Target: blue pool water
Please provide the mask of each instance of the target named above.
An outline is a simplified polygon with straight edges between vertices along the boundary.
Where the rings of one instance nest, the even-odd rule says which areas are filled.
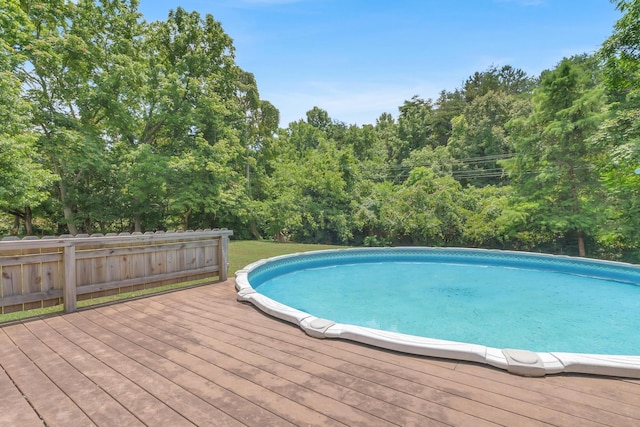
[[[321,256],[302,261],[286,262],[279,266],[256,270],[250,278],[255,290],[276,301],[316,316],[334,321],[407,334],[483,345],[499,348],[517,348],[540,352],[559,352],[640,355],[640,269],[621,267],[570,260],[555,262],[551,259],[516,255],[503,259],[493,254],[489,257],[464,252],[461,258],[435,252],[426,257],[410,251],[408,256],[341,257],[325,260]]]

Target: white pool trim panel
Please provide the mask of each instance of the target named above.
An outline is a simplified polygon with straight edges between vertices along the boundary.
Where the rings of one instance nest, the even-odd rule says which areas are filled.
[[[297,325],[309,335],[318,338],[341,338],[395,351],[424,356],[459,360],[487,364],[515,374],[534,377],[560,373],[576,373],[633,378],[640,378],[640,356],[634,356],[568,353],[564,352],[534,352],[526,350],[493,348],[481,345],[421,337],[347,324],[342,324],[326,319],[319,318],[291,307],[282,304],[256,291],[251,285],[248,278],[250,271],[271,261],[310,254],[306,252],[280,256],[262,260],[253,263],[236,272],[236,280],[237,300],[250,303],[269,315]],[[336,250],[315,252],[331,252]],[[343,251],[349,249],[337,249]]]

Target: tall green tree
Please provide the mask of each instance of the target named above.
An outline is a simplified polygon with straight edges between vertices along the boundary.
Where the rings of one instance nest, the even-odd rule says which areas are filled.
[[[464,222],[464,218],[462,198],[462,189],[459,183],[450,175],[438,176],[430,169],[422,165],[411,170],[408,178],[400,187],[398,204],[395,208],[405,214],[404,223],[398,234],[403,236],[403,240],[413,244],[436,246],[459,244]]]
[[[601,188],[594,164],[595,158],[588,139],[595,132],[602,120],[602,113],[605,98],[602,87],[593,80],[595,63],[592,58],[575,57],[561,61],[555,69],[542,73],[540,86],[534,91],[533,112],[530,118],[522,118],[512,123],[512,138],[516,153],[515,157],[504,162],[517,193],[514,207],[525,214],[526,220],[518,225],[519,230],[535,229],[564,238],[575,238],[579,256],[586,256],[585,237],[593,237],[599,220],[598,213]]]
[[[640,0],[617,0],[612,2],[623,15],[615,24],[613,33],[603,44],[599,52],[599,58],[603,61],[606,87],[610,102],[609,109],[609,116],[594,136],[592,141],[607,154],[602,157],[600,169],[605,184],[608,190],[608,225],[602,229],[600,237],[605,245],[611,248],[619,255],[626,250],[640,248],[640,176],[634,173],[640,166]],[[636,262],[640,259],[637,255],[631,261]]]
[[[75,203],[73,184],[81,178],[87,159],[94,157],[91,149],[85,151],[75,102],[86,79],[78,60],[85,52],[86,46],[78,39],[69,35],[75,9],[75,4],[59,0],[47,3],[21,3],[31,23],[31,33],[28,42],[19,47],[21,53],[26,56],[29,66],[24,68],[23,80],[27,89],[27,99],[32,106],[33,124],[40,134],[38,142],[39,150],[48,167],[57,175],[57,192],[70,233],[77,234],[77,228],[73,218],[73,212]]]
[[[38,136],[30,127],[30,105],[23,97],[22,89],[24,82],[26,68],[28,68],[27,57],[22,51],[22,47],[30,43],[33,31],[32,23],[18,1],[8,0],[0,12],[0,112],[0,185],[0,209],[13,215],[15,219],[12,233],[17,234],[19,230],[20,220],[24,221],[26,235],[33,234],[32,211],[47,199],[49,187],[54,178],[50,171],[44,166],[36,146]]]
[[[452,154],[459,162],[455,175],[461,182],[479,186],[504,182],[504,176],[498,161],[513,155],[514,150],[509,137],[507,123],[512,120],[529,116],[531,110],[530,99],[515,96],[504,91],[490,90],[484,94],[475,98],[467,104],[462,114],[452,120],[452,134],[447,146]]]
[[[298,241],[314,243],[348,243],[353,237],[353,232],[349,222],[351,216],[352,204],[351,196],[344,173],[345,157],[350,158],[348,152],[338,150],[334,141],[323,138],[318,141],[318,145],[301,153],[296,148],[276,159],[273,166],[274,171],[269,181],[268,191],[273,196],[265,202],[264,212],[267,218],[265,222],[268,235],[281,239],[294,239]],[[298,122],[295,127],[313,127],[305,122]],[[307,128],[302,134],[307,134]]]
[[[271,142],[277,131],[279,123],[279,111],[270,102],[260,99],[257,84],[252,73],[240,71],[238,80],[237,99],[244,116],[243,120],[244,128],[242,134],[242,138],[246,151],[245,177],[246,181],[246,190],[250,207],[249,225],[252,237],[257,238],[262,238],[256,224],[256,220],[260,213],[253,201],[261,196],[262,185],[265,175],[266,160],[269,156]]]
[[[75,234],[83,228],[87,231],[92,225],[94,216],[99,215],[111,200],[100,201],[93,197],[95,188],[109,180],[103,174],[111,171],[105,149],[116,141],[126,126],[120,125],[120,132],[113,132],[114,123],[131,121],[130,98],[136,94],[138,69],[130,63],[138,57],[131,47],[140,35],[136,1],[106,0],[98,3],[86,0],[75,2],[58,0],[49,2],[21,2],[23,9],[32,24],[30,41],[20,46],[20,50],[27,58],[29,66],[24,68],[24,80],[27,91],[27,100],[32,104],[33,126],[39,133],[38,148],[44,163],[57,175],[55,196],[58,200],[69,233]]]
[[[399,107],[400,113],[397,124],[398,139],[393,141],[391,161],[398,164],[408,157],[412,150],[419,149],[425,146],[438,146],[438,141],[434,138],[433,129],[433,116],[434,105],[431,99],[426,100],[414,95],[411,100],[405,101],[403,105]]]
[[[625,100],[626,96],[638,91],[637,83],[640,76],[640,0],[609,0],[615,5],[616,9],[622,13],[622,17],[616,22],[612,35],[603,43],[599,53],[600,58],[604,61],[604,71],[608,87],[614,99],[618,101]]]
[[[491,91],[496,92],[502,92],[513,95],[530,95],[536,86],[535,80],[529,76],[522,69],[516,69],[508,65],[498,68],[494,66],[489,67],[485,72],[476,72],[465,81],[463,85],[462,91],[467,102],[471,102],[475,99],[483,96]]]
[[[406,223],[410,211],[397,209],[401,202],[399,191],[399,185],[389,181],[375,182],[368,180],[360,183],[359,188],[359,199],[353,215],[353,224],[362,235],[363,243],[370,245],[383,245],[396,243],[401,241],[404,231],[407,227]]]
[[[437,146],[446,146],[452,134],[452,122],[454,118],[461,114],[466,104],[462,91],[458,90],[450,91],[441,91],[434,104],[435,108],[433,112],[432,127],[432,138],[436,143]]]

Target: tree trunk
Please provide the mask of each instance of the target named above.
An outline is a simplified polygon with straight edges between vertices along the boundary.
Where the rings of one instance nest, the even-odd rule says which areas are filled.
[[[250,176],[250,171],[249,154],[249,150],[247,147],[247,158],[246,162],[245,173],[247,189],[247,193],[250,199],[251,201],[252,199],[251,191]]]
[[[25,222],[26,235],[30,236],[33,235],[33,230],[32,219],[33,219],[31,207],[27,206],[25,208],[24,224]]]
[[[584,235],[582,231],[578,231],[577,236],[578,240],[578,244],[579,256],[581,257],[585,257],[586,255],[584,236]]]
[[[258,230],[256,225],[255,220],[252,216],[249,221],[250,229],[251,233],[254,238],[258,240],[262,240],[263,238]]]
[[[138,199],[135,197],[133,197],[132,202],[134,214],[134,232],[141,232],[141,218],[139,212],[138,214],[139,203]]]
[[[13,225],[11,231],[11,235],[14,236],[18,235],[19,230],[20,226],[20,216],[16,214],[14,214],[14,220]]]
[[[76,236],[78,232],[76,225],[72,221],[73,214],[72,216],[72,207],[68,204],[66,188],[63,183],[61,178],[59,186],[61,202],[63,206],[63,214],[68,227],[69,234]]]
[[[69,234],[74,235],[74,236],[78,234],[78,231],[76,226],[72,221],[72,208],[69,206],[65,206],[64,205],[63,210],[64,217],[66,221]]]
[[[190,215],[192,212],[192,208],[189,208],[185,215],[184,214],[183,224],[184,230],[187,231],[188,229],[189,219]]]

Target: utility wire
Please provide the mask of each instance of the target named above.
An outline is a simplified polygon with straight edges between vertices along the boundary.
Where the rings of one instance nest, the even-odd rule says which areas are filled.
[[[431,167],[434,163],[416,163],[411,165],[386,165],[382,167],[369,169],[365,172],[367,178],[387,179],[390,178],[404,178],[408,177],[408,172],[415,168],[420,166]],[[502,168],[494,168],[490,169],[478,169],[460,170],[452,171],[451,175],[456,178],[463,179],[493,178],[507,175]],[[489,155],[455,160],[465,166],[477,166],[486,163],[490,163],[498,160],[509,159],[516,155],[512,153],[504,153],[506,154]]]
[[[378,168],[373,168],[365,171],[365,177],[369,179],[380,179],[384,180],[391,179],[406,179],[413,168],[422,166],[431,167],[433,163],[417,163],[410,166],[404,165],[388,165]],[[510,174],[502,168],[480,168],[476,169],[470,169],[454,170],[450,172],[450,175],[457,179],[465,179],[502,178],[500,177],[508,178]],[[507,153],[503,154],[474,157],[456,160],[466,166],[477,166],[482,164],[515,157],[516,153]],[[575,168],[573,170],[592,170],[595,168],[591,165]],[[539,170],[523,172],[522,175],[534,175],[543,172]]]

